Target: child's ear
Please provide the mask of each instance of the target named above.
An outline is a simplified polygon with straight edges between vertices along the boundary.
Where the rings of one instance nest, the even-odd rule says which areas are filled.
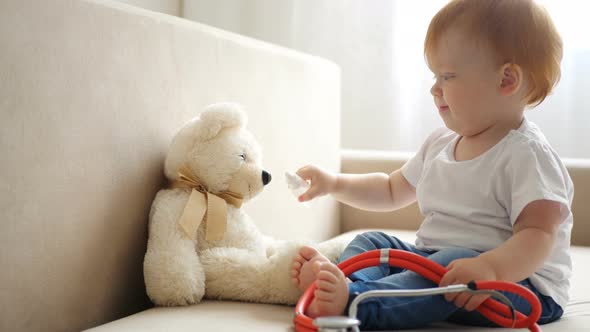
[[[518,65],[511,63],[507,63],[502,66],[500,73],[501,76],[500,91],[502,95],[509,96],[514,94],[518,92],[523,84],[523,73],[522,69]]]

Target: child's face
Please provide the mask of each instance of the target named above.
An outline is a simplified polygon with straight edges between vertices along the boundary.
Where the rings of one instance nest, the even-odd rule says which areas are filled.
[[[482,45],[477,45],[472,41],[466,38],[457,30],[450,29],[443,33],[430,58],[430,69],[435,75],[436,80],[431,89],[431,93],[434,97],[434,101],[444,122],[447,127],[462,136],[470,136],[478,134],[499,122],[505,114],[499,88],[501,83],[500,66],[495,63],[493,53]]]

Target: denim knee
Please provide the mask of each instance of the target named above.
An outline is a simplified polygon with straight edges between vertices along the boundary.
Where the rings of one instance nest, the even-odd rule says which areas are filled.
[[[449,248],[445,248],[427,257],[432,260],[445,267],[453,261],[457,259],[464,258],[469,258],[479,256],[480,252],[470,249],[466,248],[454,247]]]
[[[391,240],[389,236],[384,233],[380,232],[366,232],[358,235],[350,242],[341,254],[338,262],[340,262],[357,255],[371,250],[386,248],[391,248]]]
[[[357,235],[356,237],[355,235],[354,241],[367,241],[367,240],[373,243],[382,243],[383,241],[387,241],[390,237],[390,236],[382,232],[378,231],[368,231],[370,232],[365,232]]]

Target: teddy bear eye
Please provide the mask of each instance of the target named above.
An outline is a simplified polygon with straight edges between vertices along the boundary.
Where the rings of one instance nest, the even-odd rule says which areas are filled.
[[[246,159],[246,155],[242,153],[242,154],[239,155],[242,160],[245,161]]]

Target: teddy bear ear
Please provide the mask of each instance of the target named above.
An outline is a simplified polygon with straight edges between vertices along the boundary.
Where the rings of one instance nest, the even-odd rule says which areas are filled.
[[[172,141],[165,161],[165,174],[168,179],[173,180],[177,178],[177,173],[179,168],[186,160],[186,156],[192,150],[196,143],[208,140],[216,136],[223,128],[238,127],[246,127],[247,117],[239,104],[233,103],[217,103],[206,107],[202,113],[188,122],[177,132]]]
[[[199,139],[204,141],[215,137],[222,129],[236,127],[245,127],[247,123],[247,117],[241,106],[237,103],[225,102],[223,103],[218,103],[207,106],[200,115],[200,122],[198,134],[196,133]]]
[[[172,139],[166,158],[164,168],[165,174],[168,179],[172,180],[176,179],[178,170],[185,161],[187,155],[194,146],[196,140],[195,138],[195,134],[198,130],[199,117],[195,117],[181,127]]]

